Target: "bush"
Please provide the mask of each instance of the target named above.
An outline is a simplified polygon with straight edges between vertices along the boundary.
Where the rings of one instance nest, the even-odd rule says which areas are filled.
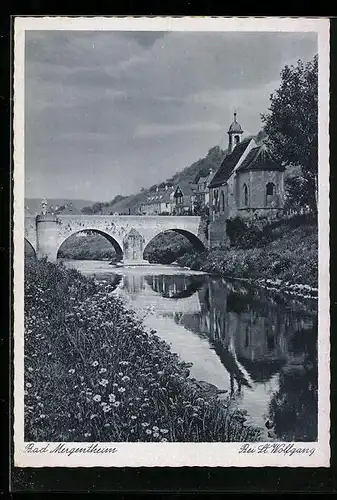
[[[251,242],[247,245],[249,230],[245,233],[241,221],[235,221],[229,232],[233,229],[232,236],[237,238],[236,245],[230,248],[214,249],[198,254],[194,252],[186,254],[176,261],[181,265],[207,272],[220,274],[227,277],[237,277],[255,279],[280,279],[293,284],[307,284],[316,288],[318,284],[318,240],[317,225],[307,219],[306,223],[298,225],[298,220],[290,222],[286,221],[280,221],[267,225],[261,229],[261,238],[253,247]]]

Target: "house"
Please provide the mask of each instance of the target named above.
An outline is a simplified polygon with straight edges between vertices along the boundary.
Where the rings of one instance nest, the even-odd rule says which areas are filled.
[[[188,214],[192,214],[195,206],[196,196],[196,192],[197,186],[193,184],[182,182],[177,185],[174,190],[173,195],[174,200],[173,204],[172,213],[176,215]]]
[[[258,145],[253,138],[242,139],[243,131],[234,114],[234,120],[228,131],[229,140],[227,154],[209,184],[210,194],[210,211],[209,242],[211,247],[225,244],[225,223],[226,219],[237,216],[247,219],[253,220],[261,217],[271,219],[277,217],[284,208],[284,167],[273,159],[265,144]]]
[[[157,215],[165,213],[167,214],[171,214],[174,203],[174,188],[167,185],[161,190],[157,187],[155,191],[148,194],[144,201],[143,201],[139,207],[139,213],[149,215]]]
[[[214,173],[211,169],[209,173],[207,176],[201,177],[199,179],[197,183],[197,186],[195,194],[196,204],[201,207],[208,207],[209,205],[209,185],[213,177]]]

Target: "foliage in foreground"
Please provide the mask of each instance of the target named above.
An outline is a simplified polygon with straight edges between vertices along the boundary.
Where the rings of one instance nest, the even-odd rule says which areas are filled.
[[[154,332],[146,333],[141,322],[113,296],[113,286],[106,284],[98,284],[75,271],[41,261],[27,263],[25,275],[25,439],[33,441],[188,441],[249,441],[258,440],[260,435],[258,430],[247,425],[243,414],[230,406],[229,399],[225,404],[197,389],[187,377],[188,373],[187,367]]]

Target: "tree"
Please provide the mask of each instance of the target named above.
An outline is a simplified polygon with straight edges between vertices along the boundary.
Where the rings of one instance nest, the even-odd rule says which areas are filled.
[[[318,178],[318,56],[316,55],[313,60],[305,64],[299,59],[297,66],[285,66],[281,73],[281,84],[278,90],[270,96],[270,102],[269,113],[261,115],[267,137],[267,142],[274,157],[286,166],[301,166],[307,192],[307,199],[312,210],[317,211]]]

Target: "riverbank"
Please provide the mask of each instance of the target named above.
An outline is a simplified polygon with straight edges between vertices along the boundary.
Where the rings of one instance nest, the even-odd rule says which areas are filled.
[[[241,278],[257,285],[300,295],[313,297],[317,296],[318,278],[318,237],[317,224],[305,224],[294,227],[285,224],[276,226],[270,234],[270,241],[262,246],[257,245],[253,247],[243,248],[235,244],[229,248],[220,248],[200,253],[195,252],[187,253],[176,260],[179,265],[195,270],[218,274],[226,278]]]
[[[260,438],[259,430],[247,424],[244,414],[232,406],[229,398],[220,401],[215,391],[196,383],[189,378],[189,366],[170,350],[168,344],[159,338],[154,331],[146,332],[142,322],[114,296],[112,284],[98,283],[74,270],[43,261],[27,263],[25,271],[25,441],[154,441],[199,442],[254,441]]]

